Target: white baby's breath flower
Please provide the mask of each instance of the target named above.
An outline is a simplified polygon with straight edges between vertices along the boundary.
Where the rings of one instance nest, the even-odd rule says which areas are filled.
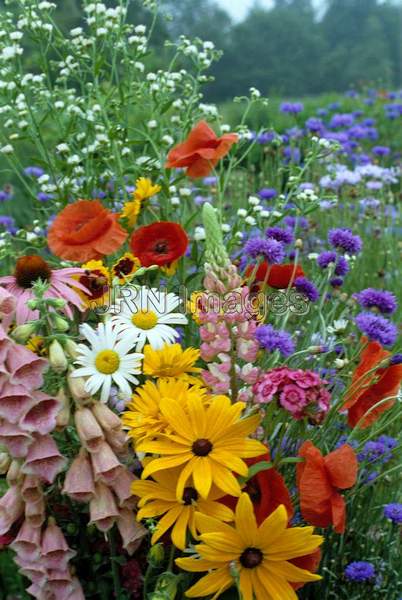
[[[237,210],[237,215],[242,218],[247,216],[247,210],[242,208],[241,208]]]
[[[204,227],[200,226],[197,226],[194,231],[194,240],[197,241],[201,241],[206,239],[206,233]]]
[[[14,150],[12,145],[8,144],[0,148],[0,153],[7,155],[8,154],[12,154]]]
[[[250,215],[245,218],[245,222],[249,225],[253,226],[256,225],[256,220],[252,215],[251,217]]]
[[[167,145],[169,145],[167,146],[173,145],[174,141],[173,137],[169,135],[164,135],[161,141]]]
[[[68,153],[70,149],[69,148],[68,144],[64,143],[61,143],[56,146],[56,150],[61,154],[66,153]]]

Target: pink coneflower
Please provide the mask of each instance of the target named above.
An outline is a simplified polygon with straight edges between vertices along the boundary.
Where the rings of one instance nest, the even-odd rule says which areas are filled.
[[[72,317],[72,312],[70,304],[76,307],[80,310],[84,310],[84,305],[78,293],[71,288],[74,287],[85,292],[89,291],[83,285],[73,278],[74,275],[79,275],[83,273],[83,269],[73,267],[53,270],[44,259],[36,255],[29,255],[18,258],[14,275],[1,277],[0,282],[16,299],[16,323],[19,325],[38,318],[38,311],[32,310],[27,306],[27,302],[34,297],[32,286],[39,279],[49,284],[49,288],[44,295],[45,298],[60,298],[66,301],[64,311],[68,317]]]

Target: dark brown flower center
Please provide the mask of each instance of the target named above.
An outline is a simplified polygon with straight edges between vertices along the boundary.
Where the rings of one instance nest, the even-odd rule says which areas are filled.
[[[207,439],[202,438],[195,441],[192,446],[192,450],[195,455],[200,456],[206,456],[212,451],[213,447],[212,443]]]
[[[19,287],[27,289],[32,287],[33,283],[39,279],[46,281],[50,281],[52,273],[50,268],[47,262],[39,256],[33,255],[20,257],[17,261],[15,272],[16,281]]]
[[[198,497],[198,492],[192,487],[185,487],[184,489],[182,498],[184,505],[191,505],[193,501],[197,501]]]
[[[261,500],[261,491],[257,481],[256,481],[252,479],[247,482],[247,483],[244,489],[244,492],[248,493],[249,496],[253,503],[259,503]]]
[[[132,260],[128,258],[124,258],[123,260],[122,258],[114,268],[115,276],[120,277],[123,275],[129,275],[132,271],[132,269],[134,264]]]
[[[108,281],[104,274],[101,271],[95,270],[93,271],[86,271],[85,275],[81,276],[79,281],[83,285],[89,290],[90,294],[86,294],[93,299],[97,299],[101,297],[107,291],[108,285]]]
[[[165,241],[161,240],[156,243],[154,247],[154,251],[161,254],[166,254],[168,251],[168,245],[167,241]]]
[[[240,557],[240,562],[243,567],[251,569],[257,567],[261,563],[263,559],[263,555],[261,550],[253,547],[249,547],[244,550]]]

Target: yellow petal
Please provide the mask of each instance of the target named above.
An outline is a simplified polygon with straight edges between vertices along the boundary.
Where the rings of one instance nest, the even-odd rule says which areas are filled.
[[[238,536],[234,534],[229,536],[224,533],[220,532],[211,532],[209,533],[203,533],[200,537],[201,542],[209,546],[213,549],[225,553],[232,554],[236,557],[239,557],[241,554],[243,549],[242,540],[238,538]],[[198,545],[197,548],[198,551]]]
[[[311,553],[319,547],[323,540],[322,536],[312,535],[313,527],[307,527],[301,528],[296,528],[286,529],[278,539],[274,545],[270,547],[267,553],[267,558],[271,561],[277,561],[288,560],[309,554]]]
[[[207,561],[201,558],[196,558],[191,557],[187,558],[179,558],[175,560],[175,563],[182,569],[186,571],[195,572],[203,572],[215,567],[216,566],[214,562]]]
[[[213,481],[214,481],[215,485],[225,493],[234,496],[240,496],[241,492],[241,488],[239,483],[230,470],[224,467],[219,463],[211,459],[212,463],[211,465]]]
[[[190,460],[192,456],[191,454],[182,454],[178,456],[172,456],[160,458],[151,461],[144,469],[142,474],[142,478],[145,479],[151,474],[160,470],[171,468],[175,467],[184,463]]]
[[[274,552],[276,548],[275,542],[280,535],[284,532],[287,527],[288,519],[288,515],[284,505],[279,505],[262,523],[259,528],[259,536],[263,543],[261,547],[264,551],[270,552],[271,550]]]
[[[196,598],[202,596],[207,596],[216,593],[218,595],[222,593],[233,585],[233,580],[230,574],[228,566],[212,572],[201,578],[198,582],[185,592],[186,596],[190,598]]]
[[[195,433],[189,420],[180,403],[172,399],[163,398],[160,403],[160,408],[162,413],[174,431],[187,440],[191,441],[196,439]]]
[[[205,500],[199,499],[197,502],[197,507],[199,511],[215,518],[222,521],[233,521],[234,517],[234,514],[232,510],[219,502],[215,502],[211,500]]]
[[[165,516],[161,518],[153,535],[151,539],[151,543],[155,544],[160,537],[168,530],[177,519],[182,511],[183,507],[182,505],[177,505],[170,509]]]
[[[260,423],[261,419],[260,414],[256,414],[251,416],[244,418],[233,424],[229,431],[225,432],[222,438],[234,436],[245,437],[251,433],[253,433]],[[266,447],[265,450],[266,453]]]
[[[137,518],[139,520],[150,518],[153,518],[167,512],[171,508],[176,504],[167,503],[162,501],[156,501],[150,503],[138,511]]]
[[[242,600],[253,600],[253,591],[251,574],[249,569],[242,568],[240,572],[240,588],[242,596]]]
[[[194,485],[196,489],[202,498],[206,499],[210,491],[212,484],[212,480],[211,463],[209,457],[197,457],[195,460],[193,473]]]
[[[207,435],[207,424],[205,407],[200,397],[193,394],[188,400],[187,404],[188,414],[194,432],[197,438],[205,438]]]
[[[161,440],[160,438],[153,440],[147,439],[146,441],[140,442],[136,445],[136,450],[142,452],[165,455],[168,454],[172,455],[184,453],[189,451],[189,445],[183,445],[177,444],[167,440]]]
[[[197,544],[196,549],[200,556],[205,559],[214,562],[221,567],[223,562],[228,564],[232,561],[238,559],[239,555],[239,551],[233,552],[227,550],[217,549],[207,544],[200,543],[202,544]],[[207,535],[215,535],[213,534],[204,534]]]
[[[209,456],[214,460],[218,462],[223,466],[245,477],[247,476],[248,472],[248,467],[245,462],[241,460],[238,456],[222,449],[216,449],[214,448]]]
[[[197,459],[191,454],[191,458],[182,470],[180,474],[177,482],[176,495],[177,501],[181,501],[183,497],[184,489],[186,486],[188,480],[192,474],[194,469],[195,464]]]
[[[317,581],[323,578],[319,575],[315,574],[305,569],[300,568],[293,564],[286,561],[280,562],[272,562],[266,561],[265,567],[266,565],[267,570],[271,572],[277,573],[288,581],[293,582],[302,582]]]
[[[242,493],[237,503],[235,513],[235,527],[246,547],[259,547],[258,531],[252,502],[248,494]]]
[[[182,550],[186,547],[186,536],[190,513],[193,509],[189,506],[183,506],[180,514],[172,530],[171,536],[173,544],[178,548]]]
[[[273,600],[298,600],[295,592],[288,582],[274,571],[266,569],[263,565],[256,568],[256,578],[260,581],[262,586]]]

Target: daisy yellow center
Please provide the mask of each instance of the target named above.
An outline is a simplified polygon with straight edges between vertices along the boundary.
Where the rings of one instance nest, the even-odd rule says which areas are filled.
[[[251,569],[256,567],[262,562],[263,558],[263,553],[257,548],[252,547],[248,547],[242,553],[239,560],[243,567]]]
[[[154,328],[158,322],[158,318],[156,314],[152,311],[147,310],[143,310],[134,314],[131,319],[133,324],[140,329],[147,330]]]
[[[120,363],[120,358],[117,352],[110,350],[103,350],[97,354],[95,361],[95,365],[98,371],[104,374],[111,374],[117,371],[119,367]]]

